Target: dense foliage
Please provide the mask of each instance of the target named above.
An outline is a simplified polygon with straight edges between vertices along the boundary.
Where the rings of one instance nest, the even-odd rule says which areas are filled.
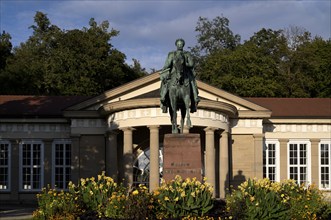
[[[228,19],[221,17],[217,17],[211,21],[205,18],[200,18],[197,25],[196,31],[198,31],[197,39],[198,44],[190,50],[195,54],[198,64],[196,68],[199,79],[217,87],[240,96],[251,97],[331,97],[331,39],[325,40],[319,37],[312,38],[310,33],[302,28],[292,27],[282,30],[273,30],[263,28],[242,44],[239,43],[240,39],[240,35],[234,35],[230,29]]]
[[[11,51],[10,36],[6,33],[2,34],[0,47],[1,53],[0,79],[1,83],[0,94],[7,94],[51,95],[95,95],[112,88],[137,78],[145,74],[144,70],[140,68],[139,62],[135,61],[135,67],[128,66],[125,62],[125,55],[116,49],[109,43],[113,37],[117,36],[120,33],[112,28],[109,32],[109,24],[107,20],[98,25],[94,19],[90,19],[88,28],[69,30],[62,30],[58,27],[52,24],[45,14],[41,12],[37,12],[34,18],[35,24],[30,27],[33,31],[32,36],[24,43],[14,49],[12,55],[7,52]]]
[[[67,192],[49,188],[44,188],[41,193],[37,195],[39,208],[33,214],[34,219],[98,219],[102,218],[111,219],[153,219],[176,218],[188,216],[202,216],[213,207],[212,188],[206,183],[202,183],[193,179],[187,179],[183,180],[178,176],[172,181],[167,183],[163,182],[162,186],[153,192],[150,193],[145,185],[140,185],[136,188],[127,188],[115,182],[103,173],[96,178],[82,178],[77,186],[70,181]]]
[[[177,218],[187,216],[201,216],[206,215],[207,212],[213,208],[213,203],[212,196],[213,188],[207,183],[202,183],[194,178],[192,179],[188,178],[184,180],[179,176],[176,176],[175,179],[167,183],[165,182],[162,183],[159,189],[155,190],[154,193],[157,199],[157,203],[159,204],[162,219],[163,218]]]
[[[313,185],[308,186],[299,185],[293,180],[285,180],[281,182],[272,182],[268,179],[249,179],[243,183],[226,198],[226,202],[227,210],[232,219],[276,219],[290,220],[293,219],[329,219],[331,216],[331,205],[324,200],[321,192]]]
[[[82,178],[78,184],[69,183],[68,191],[59,191],[55,189],[45,188],[37,195],[39,207],[33,214],[33,219],[124,219],[202,219],[207,220],[220,219],[259,219],[263,220],[272,219],[329,219],[331,215],[331,204],[324,199],[322,192],[314,186],[300,186],[293,180],[285,180],[281,182],[272,182],[268,179],[250,179],[241,184],[237,189],[231,189],[231,194],[227,195],[225,203],[212,198],[212,189],[208,183],[202,183],[194,179],[182,179],[178,175],[171,181],[162,183],[160,187],[151,192],[143,184],[135,188],[124,187],[103,173],[95,178]]]

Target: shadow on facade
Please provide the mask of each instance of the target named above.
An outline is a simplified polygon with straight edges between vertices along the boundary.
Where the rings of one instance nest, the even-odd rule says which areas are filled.
[[[237,173],[238,174],[234,176],[232,182],[234,184],[232,184],[235,189],[237,189],[240,184],[246,181],[246,178],[244,174],[243,176],[243,172],[242,170],[238,170]]]

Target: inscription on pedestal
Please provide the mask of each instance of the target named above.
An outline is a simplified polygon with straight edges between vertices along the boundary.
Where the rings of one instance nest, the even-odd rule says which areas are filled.
[[[180,175],[183,179],[196,177],[197,180],[202,181],[202,176],[201,172],[202,168],[201,155],[201,149],[200,134],[166,134],[164,138],[164,143],[163,145],[164,149],[163,158],[164,156],[163,167],[163,178],[167,181],[174,179],[176,175]]]

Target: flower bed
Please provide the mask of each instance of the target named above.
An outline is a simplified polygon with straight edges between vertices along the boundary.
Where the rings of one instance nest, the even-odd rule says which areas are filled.
[[[151,193],[143,184],[136,188],[127,188],[115,182],[103,173],[96,178],[81,179],[77,186],[70,182],[67,192],[47,188],[37,195],[39,207],[33,214],[34,219],[113,219],[211,219],[308,219],[328,219],[331,215],[331,205],[324,201],[320,191],[312,186],[306,188],[298,185],[293,181],[287,181],[280,183],[273,183],[266,179],[261,180],[251,179],[241,184],[238,190],[232,190],[231,194],[227,196],[226,201],[212,199],[212,189],[206,181],[202,183],[194,179],[181,179],[178,175],[172,182],[162,182],[160,187]]]

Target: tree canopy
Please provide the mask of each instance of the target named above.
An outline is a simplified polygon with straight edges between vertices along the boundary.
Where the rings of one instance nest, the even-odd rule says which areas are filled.
[[[1,64],[0,81],[3,82],[0,91],[3,94],[22,94],[45,95],[96,95],[104,91],[115,87],[146,74],[137,60],[134,67],[128,66],[125,62],[125,55],[113,47],[110,43],[112,38],[118,36],[119,31],[112,29],[108,32],[109,26],[109,21],[104,21],[99,24],[91,17],[88,27],[84,27],[80,30],[76,29],[70,30],[61,30],[58,26],[52,25],[46,14],[41,12],[37,12],[34,18],[35,25],[31,26],[33,33],[28,40],[13,50],[12,56],[1,53]],[[1,34],[1,40],[0,49],[7,51],[11,49],[8,43],[8,38],[7,34]],[[2,69],[3,65],[5,59],[6,66]]]
[[[263,28],[255,33],[247,40],[241,43],[241,36],[234,33],[230,28],[230,22],[225,16],[218,16],[211,20],[200,16],[195,27],[197,43],[191,50],[196,60],[196,72],[199,79],[214,86],[240,96],[247,97],[331,97],[331,39],[325,40],[318,36],[312,37],[310,32],[301,27],[291,26],[286,29],[275,30]],[[34,24],[30,28],[34,31],[26,42],[21,43],[18,47],[13,48],[10,34],[5,32],[0,34],[0,94],[41,95],[96,95],[147,74],[137,59],[133,59],[133,67],[125,63],[126,56],[111,44],[111,40],[119,35],[119,31],[109,28],[109,21],[104,21],[99,24],[91,17],[88,26],[81,29],[64,30],[51,23],[46,14],[37,11],[34,18]]]
[[[192,53],[196,54],[197,63],[196,70],[199,79],[232,93],[246,97],[331,97],[331,40],[325,40],[317,36],[313,38],[309,32],[301,28],[292,26],[288,29],[280,30],[267,29],[263,28],[257,32],[248,40],[241,44],[239,35],[234,35],[229,28],[229,21],[225,18],[218,17],[210,21],[205,18],[199,18],[196,29],[199,33],[197,36],[197,45],[192,48]]]

